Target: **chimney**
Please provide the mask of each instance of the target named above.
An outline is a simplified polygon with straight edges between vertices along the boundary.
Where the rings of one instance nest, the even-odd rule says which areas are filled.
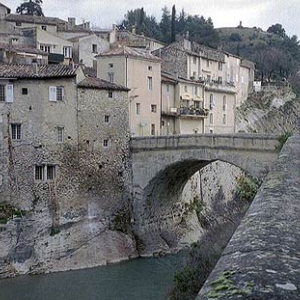
[[[69,29],[71,29],[75,27],[76,23],[76,19],[72,17],[69,17],[68,20],[68,25]]]
[[[33,64],[33,74],[34,76],[38,76],[38,65],[36,61],[33,61],[32,66]]]

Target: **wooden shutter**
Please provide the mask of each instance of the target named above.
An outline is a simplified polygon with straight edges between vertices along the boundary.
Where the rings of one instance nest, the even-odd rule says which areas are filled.
[[[12,103],[13,101],[13,85],[11,84],[7,84],[5,87],[6,98],[6,102]]]
[[[49,101],[57,101],[56,96],[56,88],[57,90],[56,86],[50,86],[49,89]]]

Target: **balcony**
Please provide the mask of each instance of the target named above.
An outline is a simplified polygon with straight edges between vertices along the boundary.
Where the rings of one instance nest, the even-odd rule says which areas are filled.
[[[209,114],[209,110],[205,108],[185,107],[181,108],[180,109],[180,116],[182,117],[191,118],[207,118]]]

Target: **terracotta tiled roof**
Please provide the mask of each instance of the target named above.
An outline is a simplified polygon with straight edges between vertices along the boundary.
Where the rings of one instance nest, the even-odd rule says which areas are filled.
[[[117,48],[97,55],[96,57],[111,56],[124,56],[140,58],[151,60],[159,62],[161,61],[160,58],[157,57],[152,54],[151,53],[149,50],[133,48],[132,48],[124,46],[123,47]]]
[[[2,49],[7,51],[20,52],[24,52],[34,54],[49,55],[49,53],[45,52],[35,48],[36,47],[31,47],[28,45],[23,45],[19,44],[13,45],[12,46],[7,43],[0,43],[0,49]]]
[[[71,66],[61,65],[37,65],[36,72],[34,65],[28,65],[6,64],[1,63],[0,66],[0,77],[3,78],[53,78],[68,77],[72,77],[76,76],[76,68],[73,69]]]
[[[63,20],[55,17],[35,16],[31,15],[14,14],[10,14],[5,17],[6,22],[7,21],[18,22],[30,23],[45,24],[52,25],[56,25],[60,23],[65,23],[67,22]]]
[[[78,87],[85,88],[91,88],[109,90],[114,90],[125,91],[129,91],[129,89],[123,86],[112,83],[98,78],[87,77],[89,78],[86,78],[78,84]]]

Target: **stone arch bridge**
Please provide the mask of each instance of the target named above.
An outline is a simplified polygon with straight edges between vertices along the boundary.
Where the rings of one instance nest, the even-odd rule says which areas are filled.
[[[132,186],[144,189],[152,182],[164,178],[168,181],[167,185],[171,183],[173,187],[181,182],[186,180],[198,170],[211,162],[218,160],[224,161],[237,166],[250,175],[260,178],[267,174],[271,166],[278,156],[278,154],[275,148],[278,143],[278,136],[272,135],[244,134],[234,134],[232,135],[189,135],[167,136],[143,137],[136,137],[131,139],[132,169],[133,175],[132,182]]]
[[[182,217],[181,197],[184,187],[190,178],[199,170],[214,161],[220,160],[237,166],[250,175],[263,178],[279,155],[275,148],[278,144],[278,136],[272,135],[244,134],[235,134],[233,135],[185,135],[171,136],[137,137],[131,139],[132,171],[132,194],[134,214],[134,230],[140,237],[155,233],[160,236],[170,228],[182,223]],[[169,242],[175,238],[168,238]],[[154,243],[150,240],[148,244]]]

